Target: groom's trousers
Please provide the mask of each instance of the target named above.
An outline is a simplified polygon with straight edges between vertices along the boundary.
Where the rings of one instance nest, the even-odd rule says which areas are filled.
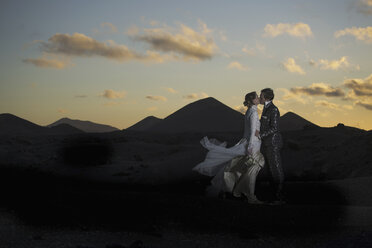
[[[280,152],[281,146],[265,146],[265,144],[262,148],[262,152],[265,158],[265,160],[273,178],[274,185],[276,188],[276,195],[278,198],[282,198],[282,192],[284,180],[284,173],[282,167],[282,162]]]

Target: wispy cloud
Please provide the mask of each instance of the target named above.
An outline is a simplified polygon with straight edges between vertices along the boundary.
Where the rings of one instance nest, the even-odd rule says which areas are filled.
[[[154,106],[147,108],[147,111],[153,112],[158,110],[158,108]]]
[[[172,88],[167,88],[166,86],[165,90],[170,93],[175,94],[179,92],[177,91],[176,90]]]
[[[357,27],[347,28],[343,30],[336,31],[334,34],[335,37],[338,38],[342,36],[348,35],[352,35],[353,36],[358,40],[360,40],[366,43],[371,44],[372,42],[372,26],[369,26],[364,28],[362,27]]]
[[[372,15],[372,0],[359,0],[357,6],[358,4],[358,11],[364,14],[368,15]]]
[[[160,54],[154,51],[147,50],[144,55],[130,49],[124,45],[118,45],[113,41],[101,42],[80,33],[74,33],[73,35],[65,34],[56,34],[49,38],[47,42],[40,41],[40,48],[44,53],[52,55],[63,55],[69,57],[75,56],[76,57],[101,57],[122,62],[125,61],[135,60],[147,63],[161,63],[169,59],[169,56]]]
[[[110,99],[117,99],[125,97],[126,93],[125,91],[116,91],[109,89],[108,89],[103,92],[105,93],[100,94],[100,96]]]
[[[134,36],[135,39],[149,44],[153,50],[173,54],[175,58],[186,60],[195,60],[197,61],[211,59],[215,54],[217,46],[214,42],[212,37],[208,35],[212,32],[211,31],[204,22],[199,21],[199,27],[200,31],[197,31],[183,24],[180,24],[178,29],[173,29],[169,27],[165,27],[145,29],[143,33]]]
[[[75,95],[75,98],[86,98],[89,96],[85,95]]]
[[[355,78],[353,79],[346,79],[339,87],[334,87],[324,83],[314,83],[309,86],[301,87],[294,87],[288,90],[289,89],[278,89],[284,92],[283,100],[294,99],[299,102],[306,103],[306,100],[300,96],[309,96],[308,101],[313,96],[319,96],[328,97],[339,98],[343,100],[353,102],[353,105],[340,105],[323,100],[325,99],[315,102],[315,106],[321,106],[326,107],[332,109],[343,110],[351,110],[355,107],[352,106],[360,106],[368,110],[372,110],[372,74],[364,79]],[[346,90],[342,88],[343,86]]]
[[[163,96],[159,96],[149,95],[147,96],[146,97],[146,98],[151,100],[158,101],[167,101],[167,98]]]
[[[60,108],[60,109],[57,110],[57,112],[63,114],[67,114],[69,111],[65,109]]]
[[[95,28],[93,29],[93,33],[94,35],[109,34],[114,34],[118,33],[118,28],[113,24],[109,22],[103,22],[102,24],[101,22],[100,28]]]
[[[345,80],[344,85],[345,86],[351,90],[351,94],[347,95],[351,98],[364,97],[371,97],[372,95],[372,74],[367,77],[368,78],[362,79],[349,79]],[[356,97],[351,97],[354,96]]]
[[[344,105],[341,107],[347,110],[352,110],[353,108],[353,106],[351,105]]]
[[[288,71],[288,72],[295,73],[303,75],[307,73],[298,65],[296,63],[294,58],[288,58],[286,61],[282,62],[282,67],[283,65],[284,69]]]
[[[320,106],[332,109],[338,109],[341,107],[338,104],[332,103],[325,100],[320,100],[316,102],[316,106]]]
[[[242,48],[242,52],[243,52],[248,55],[251,56],[256,56],[257,53],[255,48],[250,48],[247,46],[246,46]]]
[[[238,105],[240,106],[235,106],[235,110],[243,114],[245,114],[247,109],[244,105]]]
[[[57,33],[48,39],[48,42],[41,42],[41,47],[42,51],[49,53],[56,54],[61,54],[71,56],[79,56],[84,57],[99,56],[104,57],[110,59],[118,60],[143,59],[144,57],[129,49],[124,45],[118,45],[113,41],[109,41],[105,43],[96,40],[83,34],[79,33],[74,33],[73,35],[65,34],[61,34]]]
[[[297,102],[304,104],[308,103],[307,102],[307,100],[302,97],[301,96],[301,95],[293,93],[293,92],[285,88],[279,88],[278,90],[283,92],[283,94],[282,99],[285,100],[293,99]]]
[[[364,108],[368,110],[372,110],[372,102],[358,101],[356,101],[355,104]]]
[[[183,98],[188,99],[200,99],[209,97],[208,94],[207,94],[203,92],[199,93],[193,93],[183,96]]]
[[[345,95],[344,91],[340,88],[336,88],[332,86],[328,85],[324,83],[314,83],[307,87],[295,87],[290,89],[291,92],[295,94],[301,94],[311,96],[318,96],[337,97],[341,97]]]
[[[132,25],[126,32],[127,35],[131,36],[135,36],[135,35],[139,34],[140,30],[136,25]]]
[[[73,65],[67,60],[62,60],[56,59],[54,58],[50,59],[44,56],[39,58],[33,59],[24,59],[22,60],[24,63],[31,64],[38,67],[44,68],[48,68],[63,69],[67,67]]]
[[[260,53],[264,54],[266,50],[266,49],[265,45],[262,44],[258,42],[257,41],[255,47],[250,47],[247,45],[245,45],[242,49],[242,51],[246,54],[250,56],[255,56],[259,53]]]
[[[178,60],[189,61],[199,61],[211,59],[215,54],[218,46],[214,43],[212,35],[213,31],[207,27],[205,23],[199,21],[199,32],[183,24],[179,25],[178,29],[171,28],[167,26],[156,28],[143,29],[141,32],[137,26],[133,26],[125,33],[136,41],[143,42],[149,45],[151,49],[141,53],[129,48],[123,44],[118,44],[111,40],[103,42],[97,40],[82,33],[66,34],[57,33],[52,36],[46,41],[36,41],[40,46],[41,51],[46,54],[57,55],[62,55],[70,57],[101,57],[122,62],[127,61],[140,61],[146,63],[162,63],[166,61]],[[64,68],[67,64],[60,61],[43,58],[39,59],[25,59],[24,62],[33,64],[42,67]],[[102,28],[108,28],[113,32],[117,32],[117,28],[111,23],[106,22],[101,24]]]
[[[230,63],[227,67],[229,69],[237,69],[241,71],[246,71],[250,69],[246,66],[243,66],[243,65],[236,61],[234,61]]]
[[[343,56],[338,60],[332,60],[330,61],[326,59],[321,59],[317,62],[313,60],[310,60],[309,64],[313,66],[320,67],[320,69],[325,70],[334,70],[345,69],[343,70],[349,69],[356,70],[360,70],[360,66],[358,65],[354,65],[350,63],[347,56]]]
[[[109,102],[105,102],[103,105],[107,107],[117,106],[120,105],[124,104],[124,102],[110,101]]]
[[[285,23],[271,24],[267,24],[264,29],[264,36],[269,37],[276,37],[280,35],[287,34],[294,37],[301,38],[311,37],[313,35],[311,29],[309,25],[301,22],[297,23]]]
[[[101,27],[104,28],[108,28],[111,33],[117,33],[118,31],[117,27],[113,24],[109,22],[105,22],[101,24]]]

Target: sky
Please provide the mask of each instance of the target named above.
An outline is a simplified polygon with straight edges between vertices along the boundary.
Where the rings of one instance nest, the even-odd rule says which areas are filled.
[[[239,111],[246,112],[243,103],[245,94],[268,87],[273,89],[275,94],[274,102],[279,108],[281,115],[291,111],[320,126],[331,127],[340,123],[368,130],[372,130],[372,0],[323,0],[241,1],[204,0],[192,1],[163,0],[109,1],[78,0],[70,1],[36,0],[30,1],[4,0],[0,9],[0,113],[10,113],[40,125],[47,125],[64,117],[101,123],[124,129],[149,116],[164,118],[191,102],[210,96]]]

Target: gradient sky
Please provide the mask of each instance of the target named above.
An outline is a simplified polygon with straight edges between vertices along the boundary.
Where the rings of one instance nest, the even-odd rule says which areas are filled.
[[[211,96],[231,107],[244,112],[242,104],[246,93],[268,87],[274,88],[275,101],[283,116],[287,111],[292,111],[321,126],[334,126],[340,123],[368,130],[372,129],[372,0],[256,1],[145,1],[140,0],[126,1],[20,1],[2,1],[0,12],[1,51],[0,64],[0,113],[11,113],[40,125],[47,125],[63,117],[90,121],[125,128],[150,115],[163,118],[189,103],[207,96]]]

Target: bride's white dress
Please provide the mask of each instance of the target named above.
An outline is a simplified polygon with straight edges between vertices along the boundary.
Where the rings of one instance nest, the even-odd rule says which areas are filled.
[[[226,148],[226,142],[220,142],[215,139],[208,139],[208,137],[204,137],[200,142],[205,148],[209,150],[204,161],[195,166],[193,169],[201,174],[214,177],[211,182],[211,187],[207,190],[213,195],[222,191],[231,193],[235,196],[240,196],[243,194],[252,202],[257,201],[255,194],[255,184],[257,175],[264,165],[264,159],[260,151],[261,142],[255,135],[256,130],[260,131],[260,123],[258,117],[257,108],[256,104],[247,110],[245,116],[245,120],[244,133],[243,137],[238,143],[231,147]],[[248,150],[252,150],[252,154],[248,155]]]

